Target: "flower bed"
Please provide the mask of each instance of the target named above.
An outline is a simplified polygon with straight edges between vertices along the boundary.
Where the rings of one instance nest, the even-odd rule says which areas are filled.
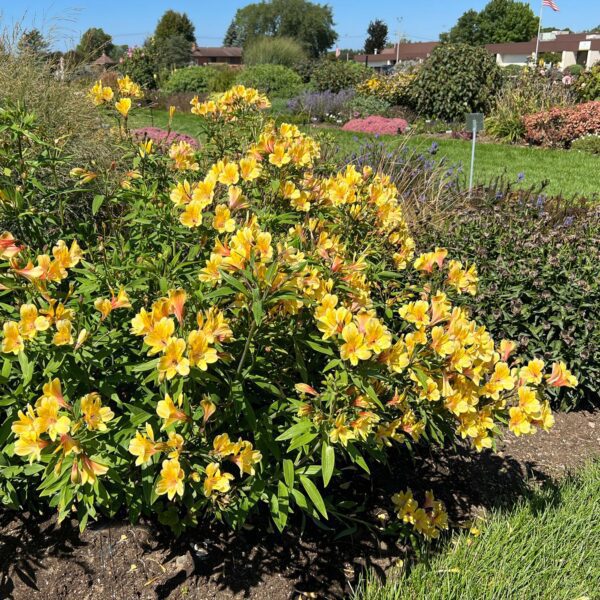
[[[374,115],[364,118],[353,119],[347,122],[341,129],[348,131],[361,132],[382,135],[393,135],[404,132],[408,126],[407,121],[401,118],[389,118]]]
[[[151,140],[156,144],[160,146],[169,146],[174,143],[182,141],[187,143],[194,148],[199,148],[198,140],[186,134],[179,133],[174,131],[169,131],[156,127],[144,127],[131,130],[131,135],[135,141]]]

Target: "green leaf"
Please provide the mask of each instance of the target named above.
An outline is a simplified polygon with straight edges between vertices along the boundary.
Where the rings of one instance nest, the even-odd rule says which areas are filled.
[[[335,464],[335,451],[333,447],[326,443],[323,443],[322,448],[321,464],[322,466],[322,475],[324,486],[326,488],[333,474]]]
[[[298,422],[276,438],[275,441],[283,441],[294,438],[299,435],[312,428],[312,421],[304,419],[306,420]]]
[[[288,488],[293,489],[294,485],[294,478],[295,472],[294,465],[292,461],[288,459],[284,459],[283,463],[283,467],[284,479],[286,484]]]
[[[301,474],[300,481],[306,492],[316,508],[326,520],[328,517],[324,502],[322,497],[318,490],[312,481]]]
[[[98,212],[102,205],[105,199],[105,195],[95,195],[92,202],[92,214],[95,216]]]
[[[30,382],[33,375],[33,364],[29,362],[28,358],[24,352],[20,352],[18,355],[19,362],[23,376],[23,385],[26,386]]]

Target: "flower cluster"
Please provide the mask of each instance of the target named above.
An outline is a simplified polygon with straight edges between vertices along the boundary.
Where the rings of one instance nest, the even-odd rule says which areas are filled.
[[[358,84],[356,88],[357,92],[364,95],[377,97],[388,102],[393,105],[400,105],[407,102],[410,92],[410,87],[416,75],[402,72],[398,72],[391,75],[381,75],[372,77]]]
[[[352,119],[341,128],[346,131],[369,133],[380,135],[395,135],[399,133],[403,133],[408,127],[408,123],[405,119],[399,118],[390,118],[374,115],[368,117]]]
[[[425,492],[425,501],[421,507],[414,498],[410,488],[404,492],[400,492],[393,495],[392,499],[397,517],[405,523],[412,525],[415,531],[430,539],[439,537],[441,531],[448,529],[448,516],[443,502],[435,499],[432,491]]]
[[[209,100],[205,102],[200,102],[198,97],[194,97],[191,102],[192,107],[191,112],[199,116],[209,117],[215,120],[222,120],[229,121],[238,119],[241,112],[257,110],[262,110],[270,107],[270,103],[266,96],[260,93],[255,89],[238,85],[219,95],[213,100]]]

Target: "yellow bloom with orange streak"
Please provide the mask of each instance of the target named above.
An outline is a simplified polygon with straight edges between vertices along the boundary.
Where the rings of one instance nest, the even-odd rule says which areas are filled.
[[[105,320],[113,310],[121,308],[131,308],[131,303],[125,289],[121,288],[116,297],[112,295],[111,299],[96,299],[94,302],[94,306],[101,314],[101,321]]]
[[[331,442],[336,444],[339,443],[346,448],[348,441],[356,438],[355,432],[347,425],[346,418],[343,414],[340,414],[336,417],[333,428],[329,432],[329,438]]]
[[[371,317],[367,321],[365,326],[364,337],[365,344],[368,350],[372,351],[374,354],[378,354],[391,347],[392,338],[389,332],[377,318]]]
[[[82,466],[80,474],[81,478],[81,484],[84,485],[87,483],[94,484],[97,480],[97,476],[105,475],[108,470],[108,466],[104,465],[93,460],[84,454],[81,457]]]
[[[163,461],[159,480],[156,487],[156,492],[158,495],[162,495],[166,494],[169,500],[173,500],[176,495],[183,496],[184,492],[184,482],[185,474],[180,464],[178,459],[173,458],[168,460]]]
[[[434,252],[430,252],[422,254],[415,260],[414,265],[415,270],[422,271],[429,273],[433,272],[433,267],[437,264],[438,268],[441,269],[444,261],[448,253],[447,249],[443,248],[436,248]]]
[[[194,187],[192,193],[192,201],[200,203],[204,209],[212,203],[214,196],[214,192],[216,184],[216,178],[208,174],[204,180],[197,183]]]
[[[40,422],[36,421],[36,416],[32,406],[28,404],[24,412],[21,410],[18,411],[18,419],[11,424],[11,430],[18,437],[30,432],[38,434],[42,433],[40,426]]]
[[[175,327],[174,321],[170,318],[164,317],[157,322],[154,322],[150,330],[144,338],[144,343],[150,347],[148,354],[153,355],[165,351],[172,339]]]
[[[164,351],[163,355],[160,359],[158,364],[159,380],[161,381],[165,378],[169,380],[177,375],[188,376],[190,369],[190,363],[188,359],[183,356],[186,346],[185,340],[177,338],[173,338],[168,344]]]
[[[230,481],[234,479],[233,475],[227,472],[221,473],[220,467],[219,463],[209,463],[206,468],[206,475],[203,486],[205,497],[214,497],[216,492],[223,493],[227,493],[230,489]]]
[[[188,337],[188,353],[190,364],[197,367],[203,371],[207,370],[209,364],[212,364],[218,361],[217,351],[213,348],[209,346],[208,338],[204,331],[200,330],[192,330]]]
[[[442,326],[436,326],[431,329],[431,347],[435,353],[442,357],[445,357],[453,353],[456,348],[456,342],[450,338]]]
[[[156,410],[157,414],[163,421],[163,425],[161,429],[165,429],[174,423],[187,421],[188,419],[187,415],[181,409],[182,395],[179,396],[178,401],[178,405],[177,407],[169,394],[165,394],[164,400],[158,401]]]
[[[114,93],[111,87],[107,86],[103,86],[101,81],[97,81],[91,89],[89,93],[90,97],[92,100],[93,104],[97,106],[111,101],[114,97]]]
[[[47,433],[51,440],[55,441],[57,437],[67,433],[70,429],[71,422],[68,417],[59,415],[60,406],[55,398],[47,397],[42,397],[37,406],[36,411],[37,418],[35,424],[36,431]]]
[[[530,418],[534,418],[541,413],[541,405],[538,399],[536,390],[526,386],[518,387],[519,408]]]
[[[227,433],[223,433],[216,436],[213,440],[213,447],[212,454],[220,458],[224,458],[238,452],[240,448],[240,443],[231,441],[229,436]]]
[[[454,260],[450,260],[448,267],[447,283],[451,286],[455,288],[458,293],[465,292],[475,296],[478,281],[477,272],[475,265],[472,265],[466,269],[465,269],[460,261]]]
[[[521,407],[511,407],[509,410],[510,421],[509,419],[509,429],[517,437],[523,434],[528,434],[534,431],[531,424],[530,419],[526,412]]]
[[[6,231],[0,235],[0,257],[2,258],[11,259],[23,250],[23,246],[18,244],[13,235],[10,232]]]
[[[341,335],[344,342],[340,348],[340,355],[343,360],[347,360],[354,366],[356,366],[360,360],[367,360],[371,357],[372,353],[368,348],[366,344],[364,335],[359,332],[358,329],[354,323],[350,323],[343,328]]]
[[[422,300],[418,300],[407,304],[400,307],[399,312],[400,317],[410,323],[414,324],[419,329],[429,325],[430,321],[429,310],[429,302]]]
[[[237,465],[240,470],[240,475],[247,474],[252,476],[255,475],[255,470],[254,466],[262,460],[262,455],[259,451],[254,449],[252,443],[248,441],[242,441],[237,453],[231,458],[232,462]]]
[[[191,184],[186,180],[177,183],[176,187],[171,190],[170,194],[170,198],[173,203],[177,206],[183,206],[189,204],[192,200],[192,195],[195,190],[195,184]]]
[[[217,230],[220,233],[231,232],[235,231],[236,226],[235,221],[231,216],[231,212],[228,207],[222,204],[218,204],[215,209],[215,215],[212,224],[213,228]]]
[[[532,359],[526,366],[521,368],[519,372],[519,376],[523,383],[537,385],[541,383],[543,377],[543,373],[545,365],[544,361],[540,359]]]
[[[183,140],[172,144],[169,150],[169,156],[173,163],[173,168],[177,170],[186,170],[199,171],[199,164],[195,161],[194,150],[192,146],[187,142]]]
[[[317,319],[317,327],[322,333],[323,339],[327,339],[335,335],[341,335],[342,332],[345,326],[351,323],[352,319],[352,314],[346,307],[339,307],[337,308],[325,308],[325,312],[320,315]]]
[[[238,184],[239,178],[239,170],[238,165],[234,162],[227,162],[219,161],[220,167],[219,171],[218,179],[217,179],[219,183],[229,186]]]
[[[16,455],[29,458],[30,464],[34,460],[41,460],[41,452],[50,443],[39,438],[38,434],[34,431],[26,431],[18,437],[13,448]]]
[[[72,345],[74,341],[72,333],[72,325],[71,321],[65,319],[65,320],[56,321],[55,325],[57,331],[53,337],[52,343],[57,346],[68,345]]]
[[[202,202],[192,201],[186,207],[184,211],[180,216],[180,223],[186,227],[191,228],[199,227],[202,224],[203,216],[202,212],[205,207]]]
[[[515,349],[517,345],[515,342],[509,340],[503,339],[500,343],[499,349],[500,355],[500,359],[505,362],[506,362],[512,353]]]
[[[260,177],[261,173],[261,168],[259,164],[255,159],[251,157],[243,158],[239,161],[239,169],[241,178],[245,181],[252,181]]]
[[[100,396],[96,391],[85,395],[81,399],[80,406],[84,420],[89,430],[103,432],[107,430],[107,423],[114,418],[114,413],[108,406],[102,406],[102,402]]]
[[[215,253],[211,253],[210,257],[207,261],[205,267],[199,272],[198,279],[203,282],[214,284],[221,282],[222,278],[220,270],[224,265],[224,259],[222,255]]]
[[[553,364],[551,374],[547,378],[547,385],[554,387],[575,387],[578,385],[578,381],[576,377],[572,375],[566,367],[565,363],[561,361]]]
[[[170,289],[168,292],[168,296],[170,312],[175,316],[179,324],[181,325],[183,321],[184,311],[184,306],[186,302],[187,298],[187,294],[184,289],[179,288],[177,289]]]
[[[151,461],[153,455],[159,451],[155,440],[153,429],[148,422],[146,425],[146,435],[144,435],[138,431],[136,432],[135,437],[130,440],[128,451],[136,457],[135,466],[141,466]]]
[[[3,337],[1,349],[3,353],[11,353],[16,355],[20,352],[24,350],[24,341],[19,330],[19,323],[12,321],[8,321],[3,324]]]
[[[212,307],[207,311],[197,313],[197,323],[199,327],[205,334],[209,344],[213,344],[215,340],[221,342],[227,342],[232,339],[233,333],[225,316],[217,307]]]
[[[275,166],[280,168],[289,163],[291,159],[290,155],[286,151],[286,149],[284,145],[280,143],[276,143],[273,148],[273,152],[269,154],[269,163]]]

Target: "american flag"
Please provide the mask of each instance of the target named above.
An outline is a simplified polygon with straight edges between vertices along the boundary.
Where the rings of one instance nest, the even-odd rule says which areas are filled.
[[[543,0],[542,3],[543,6],[545,6],[549,7],[554,11],[558,12],[559,10],[558,5],[552,0]]]

